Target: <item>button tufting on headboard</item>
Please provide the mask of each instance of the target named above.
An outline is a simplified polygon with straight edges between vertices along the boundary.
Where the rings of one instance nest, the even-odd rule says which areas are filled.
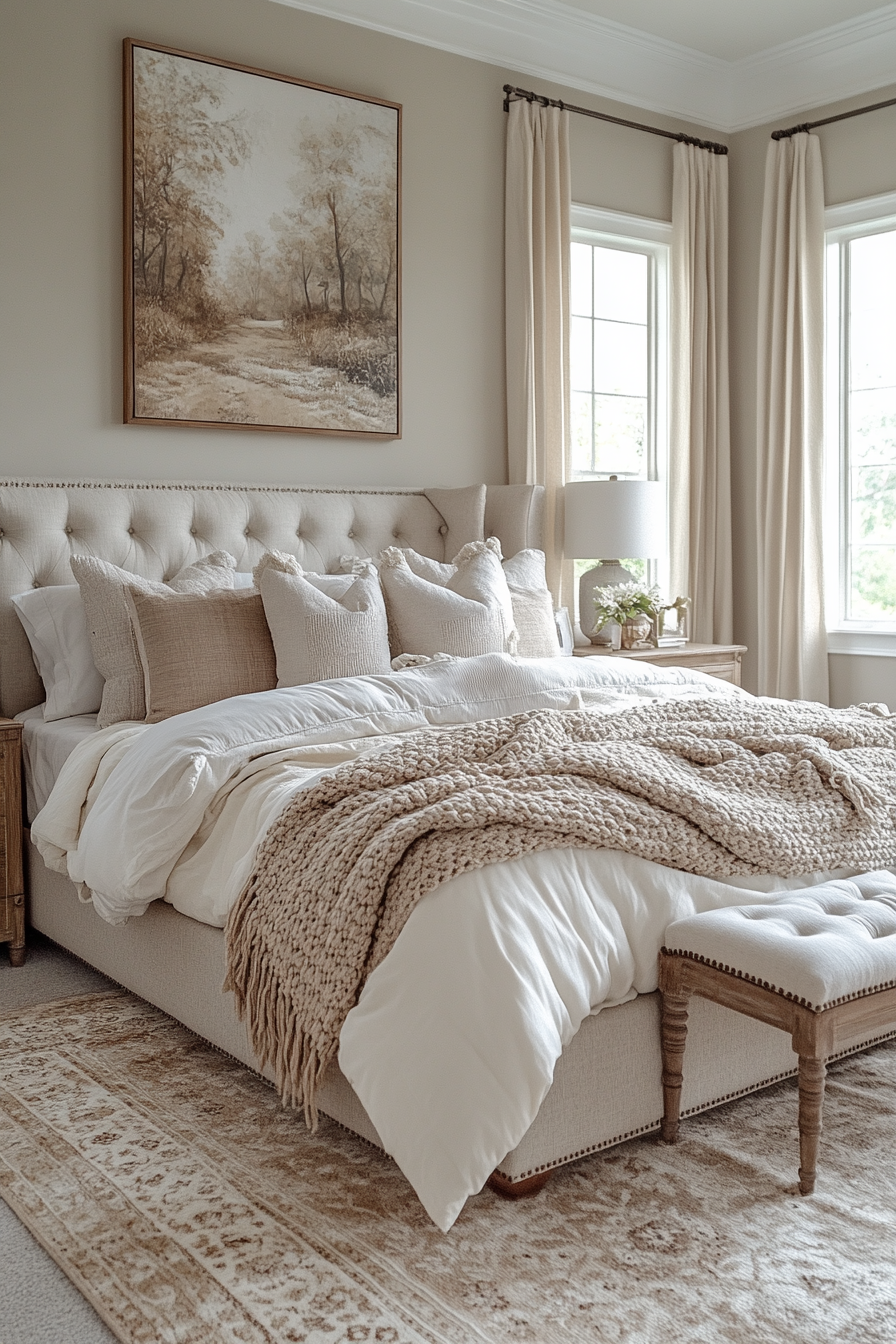
[[[451,559],[466,542],[483,537],[483,526],[500,537],[506,554],[541,542],[541,488],[536,486],[440,488],[423,491],[358,490],[192,483],[0,481],[0,680],[0,713],[14,714],[41,701],[42,690],[23,631],[9,598],[32,587],[73,583],[68,557],[75,553],[95,555],[148,578],[160,579],[200,556],[221,548],[234,554],[239,569],[249,571],[267,548],[291,552],[310,570],[331,570],[350,548],[373,556],[396,540],[438,560]]]

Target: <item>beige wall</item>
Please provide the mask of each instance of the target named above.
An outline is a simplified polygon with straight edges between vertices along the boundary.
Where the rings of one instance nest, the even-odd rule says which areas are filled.
[[[813,121],[835,113],[896,96],[896,85],[864,96],[804,112],[795,117],[730,136],[731,214],[731,359],[735,613],[735,637],[750,648],[744,660],[744,683],[755,690],[757,617],[755,500],[756,478],[756,358],[759,251],[765,159],[771,130],[798,121]],[[834,204],[896,190],[896,158],[892,152],[896,133],[896,107],[817,129],[822,151],[826,204]],[[896,707],[896,659],[847,655],[830,655],[831,701],[835,706],[877,699]]]
[[[503,82],[527,83],[508,71],[259,0],[30,0],[4,6],[0,36],[0,116],[4,128],[0,225],[3,239],[0,320],[0,474],[220,479],[340,484],[456,484],[505,478],[503,357]],[[404,105],[403,280],[404,435],[399,442],[372,443],[299,435],[121,425],[121,323],[120,52],[125,35],[168,44],[398,101]],[[572,127],[576,199],[649,215],[669,217],[671,184],[668,143],[578,118]],[[548,90],[570,99],[569,89]]]

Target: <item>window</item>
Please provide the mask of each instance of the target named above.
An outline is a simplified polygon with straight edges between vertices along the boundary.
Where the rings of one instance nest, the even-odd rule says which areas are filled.
[[[668,339],[668,289],[670,224],[586,207],[572,206],[570,375],[571,379],[571,436],[567,480],[607,479],[610,475],[633,479],[666,479],[668,424],[667,387]],[[666,567],[663,559],[650,576],[662,583]],[[644,572],[645,564],[625,561],[636,572]],[[588,569],[593,561],[581,561],[576,568]]]
[[[896,653],[896,194],[832,208],[826,212],[826,488],[827,620],[831,652]]]

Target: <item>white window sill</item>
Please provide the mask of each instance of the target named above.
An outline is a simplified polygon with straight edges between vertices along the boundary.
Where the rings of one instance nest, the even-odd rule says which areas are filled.
[[[827,632],[827,648],[829,654],[838,654],[896,658],[896,631],[884,633],[867,630],[842,630]]]

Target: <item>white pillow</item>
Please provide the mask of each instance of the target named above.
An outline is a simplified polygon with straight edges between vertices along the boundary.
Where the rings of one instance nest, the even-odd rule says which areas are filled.
[[[515,651],[519,657],[536,658],[561,656],[562,652],[555,619],[552,595],[546,584],[544,552],[531,547],[502,562],[511,600],[512,624],[518,635]],[[408,567],[419,577],[447,587],[457,568],[456,564],[443,564],[419,554],[410,548],[402,548]]]
[[[16,613],[25,630],[46,695],[43,714],[45,720],[50,721],[99,711],[104,682],[93,661],[85,608],[78,584],[40,587],[11,597]]]
[[[261,577],[266,570],[271,569],[290,575],[303,577],[322,593],[340,601],[351,588],[356,577],[363,574],[371,574],[376,577],[377,571],[370,561],[356,561],[354,567],[348,567],[341,573],[331,575],[317,572],[305,571],[298,559],[290,553],[272,550],[265,553],[255,567],[250,577],[255,586],[260,589]]]
[[[517,656],[529,658],[556,657],[562,654],[554,611],[553,598],[546,582],[544,552],[533,548],[519,551],[516,555],[502,562],[511,597],[514,619],[518,634]]]
[[[471,656],[491,652],[513,651],[516,638],[510,594],[500,560],[500,545],[493,537],[486,542],[473,542],[462,548],[451,566],[438,566],[448,577],[425,578],[413,571],[409,552],[390,547],[382,553],[380,574],[396,653],[433,655],[440,652],[455,656]],[[435,562],[428,562],[429,572],[436,574]],[[415,563],[425,558],[414,555]]]
[[[319,575],[293,570],[264,557],[255,572],[276,655],[278,687],[298,685],[340,677],[365,675],[391,671],[386,613],[377,575]]]
[[[401,548],[411,570],[419,577],[446,587],[456,571],[456,565],[452,563],[442,563],[418,553],[411,548]]]

